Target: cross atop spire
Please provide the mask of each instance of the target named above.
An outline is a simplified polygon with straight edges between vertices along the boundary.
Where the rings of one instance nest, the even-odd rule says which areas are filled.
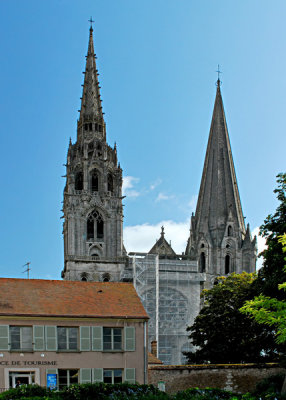
[[[89,20],[88,20],[90,23],[90,27],[92,30],[92,24],[95,22],[92,18],[91,16]]]
[[[220,67],[218,63],[218,68],[216,72],[218,73],[218,76],[217,83],[216,83],[219,88],[221,82],[220,79],[220,74],[223,72],[220,71]]]

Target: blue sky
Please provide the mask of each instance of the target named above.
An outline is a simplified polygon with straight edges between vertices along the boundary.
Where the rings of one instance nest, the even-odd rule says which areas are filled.
[[[286,1],[240,0],[195,1],[189,0],[86,0],[81,2],[73,0],[1,0],[0,5],[1,116],[0,157],[1,170],[0,231],[1,249],[0,276],[23,277],[23,264],[31,260],[31,277],[59,279],[63,263],[63,251],[61,210],[67,148],[70,136],[75,141],[77,120],[81,94],[90,16],[95,20],[94,34],[103,103],[107,126],[107,139],[110,144],[117,142],[119,158],[125,177],[125,244],[128,251],[149,250],[159,234],[162,222],[166,225],[166,235],[178,253],[183,251],[187,239],[189,218],[196,204],[214,102],[217,63],[222,67],[222,93],[244,214],[252,229],[258,227],[269,213],[273,213],[277,205],[273,192],[276,174],[285,170],[286,24]]]

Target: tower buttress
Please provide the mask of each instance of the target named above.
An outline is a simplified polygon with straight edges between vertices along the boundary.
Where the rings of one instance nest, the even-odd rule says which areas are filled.
[[[83,88],[79,118],[77,122],[77,140],[73,145],[70,139],[68,150],[66,169],[66,185],[64,191],[64,227],[63,231],[64,237],[64,269],[62,273],[63,278],[69,280],[106,280],[120,281],[126,262],[126,256],[124,252],[122,234],[123,227],[122,182],[122,170],[118,164],[116,147],[110,147],[106,141],[106,128],[102,108],[93,40],[93,31],[92,26],[90,29]]]
[[[189,257],[197,260],[201,271],[206,273],[210,282],[217,276],[224,275],[233,272],[240,272],[244,271],[251,272],[255,270],[256,256],[256,241],[251,240],[249,226],[246,232],[232,154],[221,93],[221,83],[218,78],[216,96],[206,154],[195,215],[191,219],[191,228],[186,253]]]

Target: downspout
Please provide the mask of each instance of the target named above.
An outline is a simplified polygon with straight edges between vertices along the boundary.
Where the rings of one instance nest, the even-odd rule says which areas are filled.
[[[147,384],[148,377],[147,376],[148,371],[147,370],[147,365],[148,367],[147,360],[147,323],[148,322],[144,321],[144,384]]]

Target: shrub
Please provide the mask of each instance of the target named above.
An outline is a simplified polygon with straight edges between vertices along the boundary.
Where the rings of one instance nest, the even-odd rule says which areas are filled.
[[[265,398],[266,397],[270,399],[272,394],[276,397],[280,399],[286,399],[286,395],[281,395],[281,391],[285,375],[285,373],[280,373],[278,374],[272,375],[258,382],[255,389],[252,393],[254,396],[259,397]]]

